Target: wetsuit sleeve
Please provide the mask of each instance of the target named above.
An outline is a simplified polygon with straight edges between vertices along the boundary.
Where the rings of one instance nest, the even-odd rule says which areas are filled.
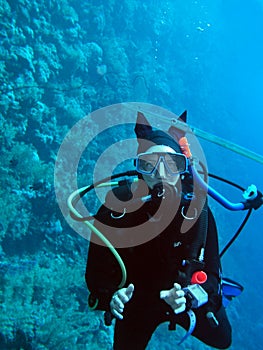
[[[220,288],[221,263],[220,262],[218,240],[218,236],[217,229],[214,217],[210,209],[208,209],[208,228],[206,244],[205,253],[205,271],[208,277],[207,282],[203,285],[204,289],[208,292],[210,304],[217,310],[221,305],[221,297],[219,292]]]
[[[99,246],[93,243],[90,243],[87,262],[85,277],[87,286],[90,293],[89,300],[89,306],[95,309],[109,311],[110,307],[109,305],[113,294],[118,288],[116,281],[115,273],[115,269],[110,252],[108,248]]]

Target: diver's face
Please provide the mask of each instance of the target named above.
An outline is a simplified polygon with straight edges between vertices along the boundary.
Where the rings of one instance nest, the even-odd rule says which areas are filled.
[[[152,189],[154,186],[160,183],[167,183],[173,186],[175,186],[180,176],[179,174],[170,174],[162,160],[158,161],[159,160],[154,158],[158,156],[154,153],[156,152],[165,153],[176,154],[176,153],[171,147],[163,145],[156,145],[151,147],[145,152],[150,154],[153,153],[152,155],[153,159],[152,158],[153,163],[156,162],[157,164],[156,170],[151,174],[150,175],[146,174],[142,174],[144,181],[147,183],[148,187]]]

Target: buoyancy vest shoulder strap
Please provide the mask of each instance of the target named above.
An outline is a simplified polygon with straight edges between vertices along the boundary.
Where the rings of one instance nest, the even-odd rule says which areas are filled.
[[[208,227],[208,207],[207,200],[205,200],[205,202],[201,210],[201,212],[197,221],[193,228],[196,232],[196,234],[192,236],[194,239],[192,242],[191,247],[190,258],[200,260],[198,261],[203,261],[204,251],[206,243]]]

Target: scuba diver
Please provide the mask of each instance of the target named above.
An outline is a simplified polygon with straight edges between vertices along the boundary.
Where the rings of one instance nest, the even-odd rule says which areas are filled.
[[[201,180],[194,186],[195,174],[188,157],[184,135],[179,132],[177,136],[152,127],[143,114],[139,112],[135,128],[138,144],[137,156],[134,161],[138,181],[135,185],[130,181],[121,181],[118,186],[111,189],[106,195],[105,202],[94,216],[94,227],[89,247],[85,278],[89,292],[89,306],[95,310],[104,310],[105,323],[109,325],[115,319],[114,340],[113,349],[118,350],[136,349],[141,350],[146,348],[156,328],[163,322],[168,322],[170,330],[174,330],[178,324],[187,331],[180,344],[191,334],[209,346],[220,349],[230,348],[232,338],[231,326],[226,313],[222,290],[222,278],[217,229],[214,217],[207,203],[207,196],[211,191]],[[256,194],[256,210],[262,203],[262,193]],[[101,242],[98,232],[102,232],[106,242],[111,242],[112,246]],[[72,217],[78,220],[87,222],[90,218],[81,218],[71,213]],[[190,224],[187,230],[182,231],[181,227],[185,222]],[[82,196],[95,186],[91,186],[80,194]],[[247,202],[240,207],[248,210]],[[123,269],[127,272],[127,276],[123,277]],[[185,121],[186,115],[182,115],[181,119]],[[125,266],[120,270],[121,263]]]

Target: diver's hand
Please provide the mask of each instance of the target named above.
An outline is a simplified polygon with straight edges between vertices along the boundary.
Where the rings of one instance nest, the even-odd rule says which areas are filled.
[[[110,303],[110,308],[112,313],[115,317],[119,319],[123,319],[123,317],[122,313],[124,309],[124,304],[128,302],[131,298],[133,294],[134,290],[134,285],[132,284],[128,284],[130,285],[126,288],[123,288],[114,293]]]
[[[186,299],[184,296],[185,294],[181,287],[178,283],[175,283],[173,288],[169,290],[164,290],[160,292],[160,298],[164,300],[168,305],[170,305],[176,314],[183,312],[186,308]]]

